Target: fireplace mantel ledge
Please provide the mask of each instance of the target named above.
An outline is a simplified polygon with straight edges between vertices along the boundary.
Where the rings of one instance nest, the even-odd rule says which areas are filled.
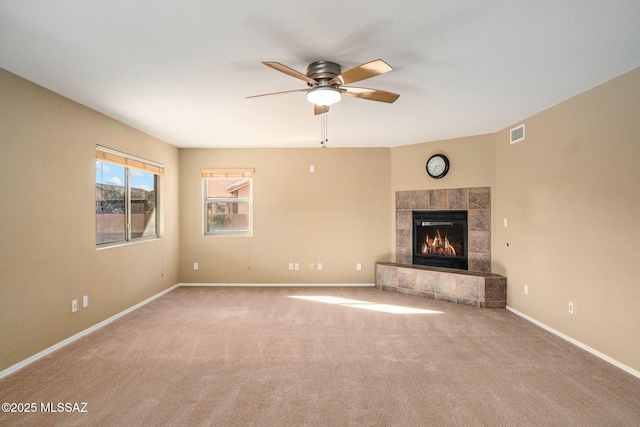
[[[503,276],[493,273],[424,266],[419,265],[379,262],[376,265],[376,275],[375,284],[378,289],[439,300],[482,308],[502,308],[506,307],[507,278]]]

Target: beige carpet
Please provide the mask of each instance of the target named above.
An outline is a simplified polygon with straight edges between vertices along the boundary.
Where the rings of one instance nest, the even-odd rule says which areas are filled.
[[[373,288],[184,288],[179,288],[86,337],[0,380],[0,402],[37,403],[36,413],[0,413],[0,426],[80,425],[85,426],[200,426],[640,426],[640,379],[602,361],[505,310],[485,310],[380,291]],[[41,403],[56,408],[58,403],[87,403],[85,413],[42,413]]]

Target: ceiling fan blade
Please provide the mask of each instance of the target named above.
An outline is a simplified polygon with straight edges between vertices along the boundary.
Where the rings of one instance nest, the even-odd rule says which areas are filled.
[[[322,106],[314,105],[314,113],[315,115],[319,115],[325,113],[327,113],[329,110],[329,106]]]
[[[283,94],[301,92],[308,92],[309,89],[299,89],[295,90],[292,90],[279,92],[263,94],[251,96],[246,97],[246,99],[250,99],[275,95],[279,95]]]
[[[319,83],[315,80],[291,68],[277,62],[262,62],[263,64],[288,75],[299,79],[311,84],[318,85]]]
[[[394,69],[384,61],[380,59],[376,59],[349,69],[343,72],[339,75],[331,79],[329,83],[333,83],[348,84],[359,81],[385,73]]]
[[[370,100],[389,103],[393,103],[398,99],[400,95],[395,93],[381,90],[365,88],[353,87],[342,87],[340,88],[346,90],[342,93],[345,95]]]

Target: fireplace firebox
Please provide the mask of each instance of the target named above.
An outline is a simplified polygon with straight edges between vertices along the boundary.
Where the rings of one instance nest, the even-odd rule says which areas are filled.
[[[428,211],[413,211],[413,264],[420,265],[468,270],[468,238],[467,211],[445,210],[432,210]]]

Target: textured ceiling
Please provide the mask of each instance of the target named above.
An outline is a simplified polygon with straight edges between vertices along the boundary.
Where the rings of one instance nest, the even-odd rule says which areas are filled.
[[[494,132],[640,65],[640,1],[572,0],[488,0],[484,1],[406,0],[397,2],[364,0],[334,1],[272,0],[268,1],[82,0],[0,0],[0,66],[14,73],[177,146],[182,147],[319,147],[321,122],[302,92],[248,100],[250,95],[305,88],[305,83],[262,65],[261,61],[277,61],[305,74],[307,65],[316,60],[333,60],[345,69],[379,57],[395,68],[391,72],[354,84],[402,94],[394,105],[347,97],[328,112],[328,147],[387,147]]]

